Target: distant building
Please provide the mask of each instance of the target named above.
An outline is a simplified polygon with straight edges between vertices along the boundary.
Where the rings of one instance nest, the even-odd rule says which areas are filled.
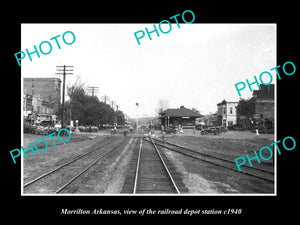
[[[200,119],[201,124],[207,126],[207,127],[214,126],[218,126],[218,118],[217,113],[215,113],[211,114],[205,115],[201,118]]]
[[[31,122],[35,122],[39,123],[43,121],[53,122],[54,118],[57,118],[54,114],[53,108],[54,103],[44,99],[39,96],[35,95],[33,96],[28,94],[24,94],[23,99],[23,113],[25,121]]]
[[[273,122],[274,122],[274,95],[275,93],[274,88],[274,84],[269,84],[271,85],[261,85],[261,88],[258,90],[254,90],[253,93],[253,97],[255,100],[255,104],[254,102],[255,108],[255,113],[253,117],[256,118],[267,119]]]
[[[38,122],[47,121],[52,122],[56,118],[55,114],[60,104],[61,88],[61,80],[58,78],[24,78],[24,84],[23,107],[23,112],[25,121]]]
[[[218,120],[218,126],[222,126],[224,127],[231,126],[237,124],[237,115],[236,108],[238,104],[238,102],[228,102],[224,100],[223,101],[217,104],[218,110],[217,114]]]
[[[56,112],[59,106],[61,97],[61,80],[58,78],[24,78],[24,93],[33,96],[38,96],[44,100],[49,102],[53,102],[53,111]]]
[[[174,126],[178,127],[179,125],[184,126],[195,126],[196,124],[195,125],[196,118],[198,118],[202,117],[202,115],[190,109],[186,108],[183,106],[179,107],[181,108],[169,109],[166,110],[161,112],[160,115],[161,124],[165,126],[165,127]]]
[[[33,100],[32,95],[28,94],[24,94],[23,97],[23,111],[27,111],[25,112],[30,113],[33,111]]]

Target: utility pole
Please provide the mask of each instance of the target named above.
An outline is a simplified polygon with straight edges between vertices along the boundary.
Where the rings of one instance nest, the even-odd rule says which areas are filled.
[[[120,105],[116,105],[116,116],[115,121],[116,119],[116,124],[118,124],[118,113]]]
[[[88,87],[88,91],[91,91],[92,93],[92,97],[94,97],[94,93],[99,93],[99,87],[93,87],[95,86],[91,87]]]
[[[137,101],[136,106],[137,106],[136,111],[137,112],[136,119],[136,127],[137,125],[136,129],[138,132],[138,114],[139,104]]]
[[[110,97],[105,94],[105,95],[101,97],[101,99],[106,105],[107,102],[107,100],[108,102]]]
[[[114,105],[115,101],[111,101],[111,106],[114,111]]]
[[[65,66],[55,66],[59,68],[57,68],[58,73],[55,74],[62,75],[63,75],[63,86],[62,103],[62,113],[61,118],[62,116],[61,123],[61,128],[64,128],[64,105],[65,97],[64,99],[65,95],[65,76],[68,75],[73,75],[73,73],[67,73],[74,70],[73,69],[69,70],[65,69],[68,68],[72,68],[75,66],[69,66],[63,65]],[[61,67],[62,69],[62,70],[60,69]]]

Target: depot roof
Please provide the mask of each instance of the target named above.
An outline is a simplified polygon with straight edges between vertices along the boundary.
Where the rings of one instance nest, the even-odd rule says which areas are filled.
[[[204,116],[194,111],[184,107],[184,106],[179,107],[181,108],[169,109],[165,110],[160,113],[161,117],[196,117],[202,117]]]

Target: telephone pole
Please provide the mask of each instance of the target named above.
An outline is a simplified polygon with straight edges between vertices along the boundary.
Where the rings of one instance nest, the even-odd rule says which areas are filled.
[[[119,111],[118,113],[120,106],[121,105],[116,105],[116,110],[115,115],[116,113],[115,119],[117,125],[118,123],[118,117]]]
[[[114,107],[115,101],[111,101],[111,106],[114,111]]]
[[[63,65],[65,66],[56,66],[57,68],[58,73],[55,74],[62,75],[63,75],[63,86],[62,103],[62,113],[61,118],[62,116],[61,123],[61,128],[64,128],[64,105],[65,97],[64,99],[65,95],[65,76],[68,75],[73,75],[73,73],[67,73],[74,70],[72,69],[68,70],[67,68],[72,68],[75,66],[69,66]]]
[[[137,112],[136,117],[136,129],[138,132],[138,112],[139,108],[139,104],[137,101],[136,106],[137,106],[136,111]]]
[[[88,89],[87,90],[92,92],[92,97],[94,97],[94,93],[99,93],[99,87],[97,87],[91,86],[93,87],[88,87]]]
[[[105,95],[101,97],[101,100],[106,104],[109,100],[110,97],[105,94]]]

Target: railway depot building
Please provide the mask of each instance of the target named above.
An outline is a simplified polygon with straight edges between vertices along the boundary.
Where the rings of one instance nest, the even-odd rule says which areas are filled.
[[[171,109],[171,108],[161,112],[159,117],[162,125],[166,127],[168,127],[173,126],[178,127],[179,125],[183,127],[195,127],[197,118],[203,117],[202,115],[190,109],[186,108],[183,106],[182,106],[179,108]]]

